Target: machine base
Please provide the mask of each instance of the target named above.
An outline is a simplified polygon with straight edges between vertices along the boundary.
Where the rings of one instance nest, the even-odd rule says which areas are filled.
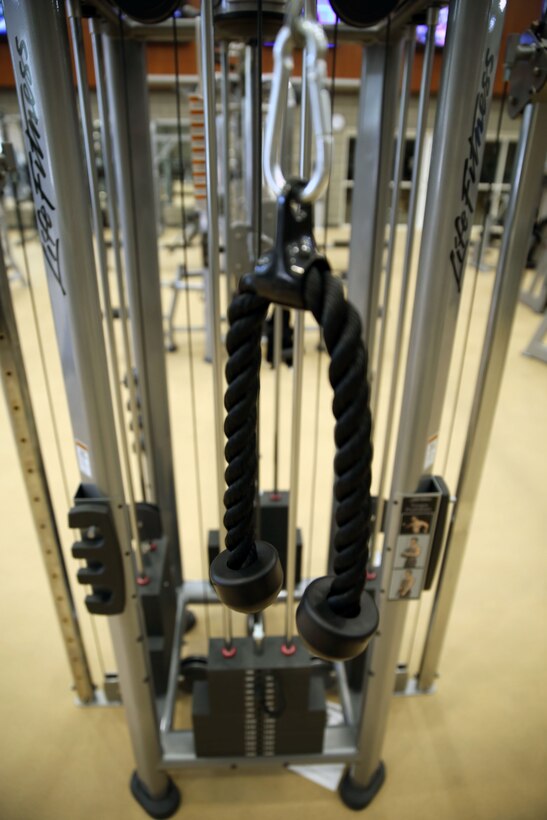
[[[349,808],[355,811],[363,810],[371,803],[381,788],[385,780],[385,767],[382,761],[366,786],[362,786],[356,783],[352,778],[350,768],[346,771],[340,782],[338,789],[342,802]]]
[[[181,795],[179,790],[171,778],[168,778],[168,785],[167,790],[164,796],[160,798],[152,798],[140,780],[135,770],[131,776],[130,786],[131,792],[134,798],[149,816],[160,819],[168,818],[174,815],[178,809],[181,801]]]

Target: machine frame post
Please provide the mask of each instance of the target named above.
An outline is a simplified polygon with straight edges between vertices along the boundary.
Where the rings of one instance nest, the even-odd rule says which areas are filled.
[[[381,584],[377,602],[380,614],[380,630],[373,642],[360,729],[360,760],[341,783],[342,798],[357,801],[361,809],[371,801],[383,782],[382,749],[407,610],[405,601],[389,601],[387,594],[394,557],[393,548],[399,525],[399,494],[415,492],[421,476],[431,471],[434,461],[435,437],[438,433],[456,327],[462,282],[486,136],[486,130],[505,11],[497,0],[453,0],[450,7],[446,52],[444,56],[428,187],[416,293],[403,394],[403,400],[389,504],[387,508]],[[462,93],[462,89],[476,89],[476,94]],[[452,255],[460,248],[461,242],[461,259]],[[481,117],[482,129],[477,127],[477,116]],[[474,156],[470,161],[470,137]],[[468,177],[471,160],[474,174]]]
[[[492,430],[518,298],[522,274],[525,267],[529,244],[542,185],[542,172],[546,158],[547,102],[528,104],[525,110],[515,160],[509,200],[485,338],[471,412],[453,513],[418,676],[418,689],[428,690],[434,683],[467,543],[469,531]]]
[[[67,359],[63,358],[65,381],[82,482],[93,484],[108,503],[121,551],[121,562],[126,593],[123,611],[107,618],[118,667],[119,681],[136,763],[134,778],[151,800],[164,800],[173,793],[174,786],[166,774],[160,771],[161,751],[142,613],[135,580],[135,564],[121,472],[113,409],[110,394],[107,360],[92,240],[90,206],[74,91],[64,4],[41,0],[28,4],[7,0],[4,10],[21,111],[25,125],[25,147],[30,168],[33,193],[59,345],[63,356],[70,349],[72,370],[67,372]]]

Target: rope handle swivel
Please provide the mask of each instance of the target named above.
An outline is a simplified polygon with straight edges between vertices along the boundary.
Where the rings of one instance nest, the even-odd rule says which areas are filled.
[[[307,586],[295,616],[299,634],[312,654],[331,660],[346,660],[361,653],[376,630],[379,618],[374,602],[364,590],[370,533],[371,501],[370,491],[372,454],[367,363],[359,315],[345,297],[341,281],[331,273],[327,260],[317,252],[312,230],[312,205],[301,200],[304,181],[288,182],[278,200],[278,235],[275,247],[261,258],[254,272],[243,277],[228,312],[230,326],[226,342],[229,356],[226,366],[227,389],[225,394],[226,474],[225,510],[226,548],[212,562],[209,575],[220,599],[231,608],[245,612],[260,611],[275,600],[284,580],[276,548],[255,538],[254,498],[257,469],[257,407],[260,385],[261,341],[263,324],[271,302],[311,311],[322,329],[330,358],[329,377],[334,394],[332,407],[335,420],[334,492],[336,501],[333,576],[320,577]]]
[[[264,147],[264,173],[267,184],[277,198],[281,195],[287,184],[281,165],[282,145],[286,110],[288,103],[289,82],[294,66],[293,52],[297,46],[305,45],[305,73],[309,95],[316,159],[311,178],[299,193],[300,202],[312,202],[320,198],[327,188],[331,163],[332,145],[330,98],[325,85],[327,66],[325,58],[327,51],[327,40],[322,28],[318,23],[306,19],[295,13],[302,4],[297,1],[277,36],[273,50],[274,66],[270,100],[265,126]]]

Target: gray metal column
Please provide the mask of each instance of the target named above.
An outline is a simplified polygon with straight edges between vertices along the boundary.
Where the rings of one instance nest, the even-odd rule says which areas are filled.
[[[487,122],[504,17],[499,0],[454,0],[450,8],[448,32],[437,111],[417,284],[392,485],[386,520],[386,534],[382,568],[382,583],[379,597],[380,627],[373,644],[360,732],[361,759],[354,768],[354,781],[366,786],[378,771],[407,609],[405,601],[389,601],[387,595],[394,555],[393,549],[399,525],[399,493],[414,493],[422,474],[430,471],[434,460],[434,443],[439,427],[455,333],[466,255],[476,201],[486,135]]]
[[[510,197],[486,332],[456,495],[456,501],[450,526],[419,673],[418,684],[420,689],[430,689],[436,675],[462,564],[496,410],[518,297],[522,273],[525,267],[531,233],[541,189],[547,146],[547,103],[526,106],[514,167]]]
[[[359,311],[363,324],[363,338],[369,354],[369,361],[373,361],[386,228],[395,134],[397,100],[400,75],[400,66],[404,41],[400,32],[393,43],[366,45],[363,52],[358,128],[355,152],[350,251],[348,275],[348,297]]]
[[[12,302],[8,276],[2,250],[0,246],[0,367],[6,402],[30,507],[53,601],[70,667],[75,691],[82,702],[87,703],[94,700],[94,688],[64,559],[41,451]]]
[[[127,602],[123,613],[108,618],[118,668],[120,685],[139,777],[151,795],[156,797],[165,793],[169,784],[167,776],[158,770],[161,754],[141,612],[135,581],[135,568],[118,452],[94,259],[87,182],[76,109],[64,5],[50,0],[34,0],[33,4],[6,0],[4,5],[11,55],[15,73],[34,201],[64,373],[74,436],[83,481],[94,483],[110,504],[122,553]]]
[[[119,440],[125,476],[125,483],[128,499],[128,509],[132,536],[139,575],[144,577],[143,563],[130,461],[129,446],[126,434],[124,406],[122,394],[122,380],[120,375],[109,279],[107,249],[103,230],[98,179],[95,153],[93,145],[93,122],[81,16],[79,4],[67,3],[77,83],[84,144],[92,209],[94,234],[102,292],[106,337],[112,373],[114,405],[121,430]]]
[[[109,224],[111,233],[114,266],[119,300],[121,333],[126,372],[132,372],[134,367],[130,337],[129,318],[122,260],[122,252],[119,225],[114,165],[108,127],[103,124],[110,122],[104,65],[103,47],[100,29],[101,21],[90,20],[90,29],[93,51],[98,109],[101,122],[101,141],[104,176],[107,198]],[[146,484],[145,475],[147,467],[140,436],[135,436],[134,440],[139,482],[142,498],[146,498]],[[139,411],[136,388],[134,379],[127,379],[131,423],[135,430],[138,426]]]
[[[390,220],[388,245],[385,270],[385,279],[383,297],[383,313],[376,360],[375,376],[371,392],[371,404],[372,418],[376,417],[383,367],[385,342],[388,324],[388,310],[390,297],[392,276],[396,244],[400,192],[406,143],[407,120],[412,76],[416,45],[416,29],[413,25],[406,33],[404,45],[403,75],[402,79],[397,128],[397,139],[390,210]],[[382,496],[380,491],[377,496]]]
[[[119,37],[119,32],[110,31],[103,39],[110,115],[110,132],[113,146],[131,320],[148,472],[151,485],[151,500],[159,505],[164,532],[167,537],[170,561],[175,584],[182,581],[182,570],[178,531],[164,344],[159,264],[156,228],[155,200],[150,135],[145,53],[146,44]]]

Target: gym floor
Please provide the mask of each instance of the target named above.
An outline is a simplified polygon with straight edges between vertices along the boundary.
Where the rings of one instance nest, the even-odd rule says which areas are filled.
[[[545,494],[547,479],[547,366],[522,354],[541,318],[519,303],[492,435],[435,694],[416,697],[393,697],[383,756],[387,770],[387,782],[365,815],[369,820],[540,820],[547,817],[547,633],[547,509]],[[80,820],[144,817],[127,789],[133,761],[122,708],[80,708],[74,703],[65,655],[30,514],[4,401],[0,401],[0,512],[3,525],[1,544],[4,584],[0,600],[0,817],[4,820]],[[178,499],[186,577],[201,578],[202,532],[216,524],[211,367],[203,361],[204,333],[193,336],[203,521],[198,521],[187,336],[179,334],[179,350],[167,356]],[[180,815],[188,820],[297,817],[307,820],[325,812],[331,820],[351,816],[336,794],[289,771],[265,768],[255,771],[205,770],[174,773],[184,797]],[[306,554],[311,541],[311,572],[320,572],[325,560],[331,489],[332,427],[325,355],[318,364],[317,335],[312,331],[306,334],[299,523],[303,530]],[[14,281],[12,290],[48,472],[67,555],[72,535],[65,527],[67,503],[57,456],[31,309],[29,289]],[[35,241],[28,246],[34,293],[70,492],[76,487],[77,477],[39,247]],[[462,391],[445,476],[454,489],[494,272],[479,272]],[[261,484],[272,486],[273,373],[264,364],[261,419]],[[283,367],[280,474],[283,488],[288,484],[291,371]],[[84,613],[82,624],[96,678],[112,667],[104,624],[99,624],[100,659]],[[318,423],[317,501],[310,529],[317,373],[321,376],[320,411]],[[470,266],[463,295],[456,351],[461,349],[474,272]],[[383,448],[387,383],[376,422],[375,476]],[[163,250],[162,276],[172,276],[181,254]],[[387,347],[387,362],[392,354],[398,278],[396,274]],[[203,323],[201,294],[191,294],[192,324]],[[421,640],[406,637],[401,659],[413,661]],[[200,611],[195,640],[205,649],[205,619]],[[333,250],[334,267],[344,271],[347,251]],[[448,411],[452,408],[458,368],[450,376]],[[211,617],[213,634],[221,634],[217,607]],[[399,230],[397,271],[401,266],[404,229]],[[199,268],[199,251],[191,250],[191,265]],[[178,321],[186,320],[182,294]],[[408,614],[412,623],[420,622],[416,608]],[[441,448],[438,461],[440,471],[446,456]],[[74,562],[68,557],[69,573],[74,576]],[[14,247],[16,262],[21,262],[20,248]],[[496,250],[485,260],[494,266]],[[450,427],[450,411],[442,424]],[[331,240],[344,232],[331,231]]]

